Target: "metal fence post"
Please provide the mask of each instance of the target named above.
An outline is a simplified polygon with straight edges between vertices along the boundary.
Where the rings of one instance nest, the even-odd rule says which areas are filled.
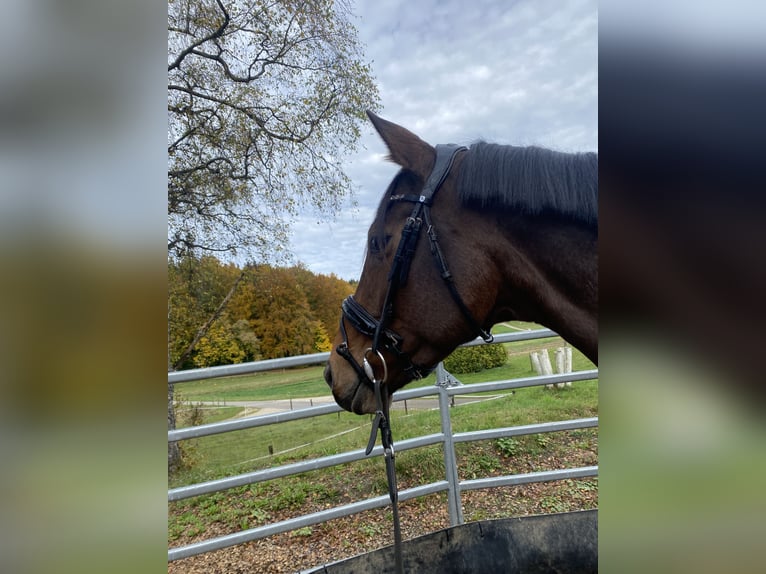
[[[460,497],[460,491],[454,443],[452,433],[449,399],[449,395],[445,386],[439,385],[439,402],[441,422],[441,429],[443,436],[443,444],[446,479],[448,483],[448,488],[447,492],[448,500],[448,507],[451,526],[456,526],[464,522]]]

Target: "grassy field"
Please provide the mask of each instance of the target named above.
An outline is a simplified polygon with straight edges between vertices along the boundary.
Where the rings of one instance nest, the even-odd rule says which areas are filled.
[[[297,460],[333,454],[364,447],[369,436],[370,418],[346,412],[340,412],[306,419],[196,439],[182,443],[188,464],[185,469],[171,477],[171,486],[178,486],[267,467]],[[540,387],[520,389],[496,399],[462,406],[453,410],[452,429],[456,432],[589,416],[597,410],[597,381],[583,381],[561,390],[551,390]],[[440,419],[438,411],[405,411],[394,410],[391,415],[395,441],[440,431]],[[213,422],[225,418],[238,408],[203,410],[203,422]],[[502,367],[478,373],[486,380],[505,378]],[[275,454],[269,456],[269,448]]]
[[[235,531],[385,493],[388,489],[379,457],[168,504],[168,542],[174,546],[198,539]],[[365,447],[370,431],[370,417],[344,412],[181,442],[186,466],[168,479],[171,488]],[[460,479],[597,464],[598,429],[585,429],[456,445]],[[529,388],[509,391],[491,400],[454,407],[451,411],[453,430],[457,432],[593,416],[598,414],[598,381],[579,381],[564,389]],[[179,411],[179,425],[213,422],[236,416],[242,409],[229,406],[193,408],[194,401],[264,400],[327,395],[321,366],[177,385],[177,394],[187,405]],[[465,519],[469,520],[596,507],[598,479],[585,479],[463,493]],[[390,517],[381,509],[273,538],[294,570],[297,548],[320,548],[334,543],[333,558],[380,544],[380,534],[389,530]],[[445,479],[441,445],[397,453],[396,464],[400,489]],[[563,344],[559,338],[504,344],[510,357],[506,365],[479,373],[457,375],[464,384],[534,375],[527,353],[543,348],[553,349]],[[402,509],[409,537],[447,525],[446,505],[443,493],[408,502]],[[412,410],[391,412],[394,441],[441,431],[439,411]],[[594,368],[576,349],[573,354],[573,370]],[[203,571],[211,566],[202,556],[197,564]],[[184,572],[183,560],[168,571]],[[410,385],[433,385],[433,377]]]

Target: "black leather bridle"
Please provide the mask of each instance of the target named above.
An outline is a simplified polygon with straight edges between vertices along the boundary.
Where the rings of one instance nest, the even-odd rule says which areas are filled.
[[[436,367],[417,366],[402,348],[403,338],[387,326],[393,313],[393,306],[397,291],[406,284],[421,228],[425,225],[431,248],[442,278],[445,282],[454,300],[474,332],[479,334],[486,342],[491,342],[493,338],[475,319],[458,292],[441,250],[431,218],[430,209],[435,195],[448,175],[457,153],[468,148],[450,144],[436,146],[436,158],[434,166],[420,195],[391,195],[389,202],[414,202],[413,212],[406,220],[387,280],[388,284],[379,318],[376,318],[350,295],[343,302],[339,328],[344,340],[335,351],[352,366],[358,375],[357,385],[364,383],[371,388],[376,398],[377,409],[366,451],[369,456],[375,444],[379,430],[384,451],[389,492],[393,512],[396,572],[403,573],[402,541],[399,517],[393,442],[389,422],[389,402],[382,392],[382,386],[388,379],[388,369],[381,349],[385,350],[406,362],[405,370],[412,377],[418,379],[425,377]],[[361,367],[349,350],[345,321],[349,322],[357,331],[372,339],[371,345],[364,354]],[[383,376],[377,377],[369,358],[375,358],[380,364]]]
[[[344,340],[335,351],[350,364],[359,377],[359,382],[365,384],[375,392],[375,375],[367,356],[372,356],[380,361],[383,371],[382,384],[387,378],[387,367],[380,350],[385,350],[406,363],[404,370],[414,379],[420,379],[428,375],[435,367],[418,365],[402,350],[403,338],[387,326],[393,313],[393,306],[397,291],[405,285],[423,224],[425,225],[431,249],[440,273],[453,299],[473,331],[490,343],[494,337],[482,328],[465,304],[456,287],[440,246],[431,218],[430,209],[435,195],[448,175],[458,152],[468,150],[464,147],[451,144],[436,146],[436,161],[420,195],[403,194],[390,196],[389,202],[414,202],[413,211],[406,220],[387,280],[387,290],[379,317],[377,319],[350,295],[343,301],[340,328]],[[345,321],[349,322],[357,331],[372,339],[372,343],[365,353],[361,367],[349,350]]]

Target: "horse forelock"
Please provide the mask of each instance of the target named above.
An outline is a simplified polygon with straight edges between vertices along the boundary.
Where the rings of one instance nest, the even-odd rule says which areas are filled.
[[[473,144],[461,165],[458,177],[458,194],[463,205],[475,207],[512,210],[530,215],[552,213],[590,225],[598,225],[598,153],[565,153],[534,146],[524,147],[477,142]]]

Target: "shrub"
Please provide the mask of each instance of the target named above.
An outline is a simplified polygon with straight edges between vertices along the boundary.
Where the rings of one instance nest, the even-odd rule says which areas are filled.
[[[504,347],[498,343],[493,345],[482,345],[464,348],[458,348],[448,357],[444,361],[445,368],[450,372],[457,374],[474,372],[478,372],[487,369],[504,365],[507,359],[507,355]]]

